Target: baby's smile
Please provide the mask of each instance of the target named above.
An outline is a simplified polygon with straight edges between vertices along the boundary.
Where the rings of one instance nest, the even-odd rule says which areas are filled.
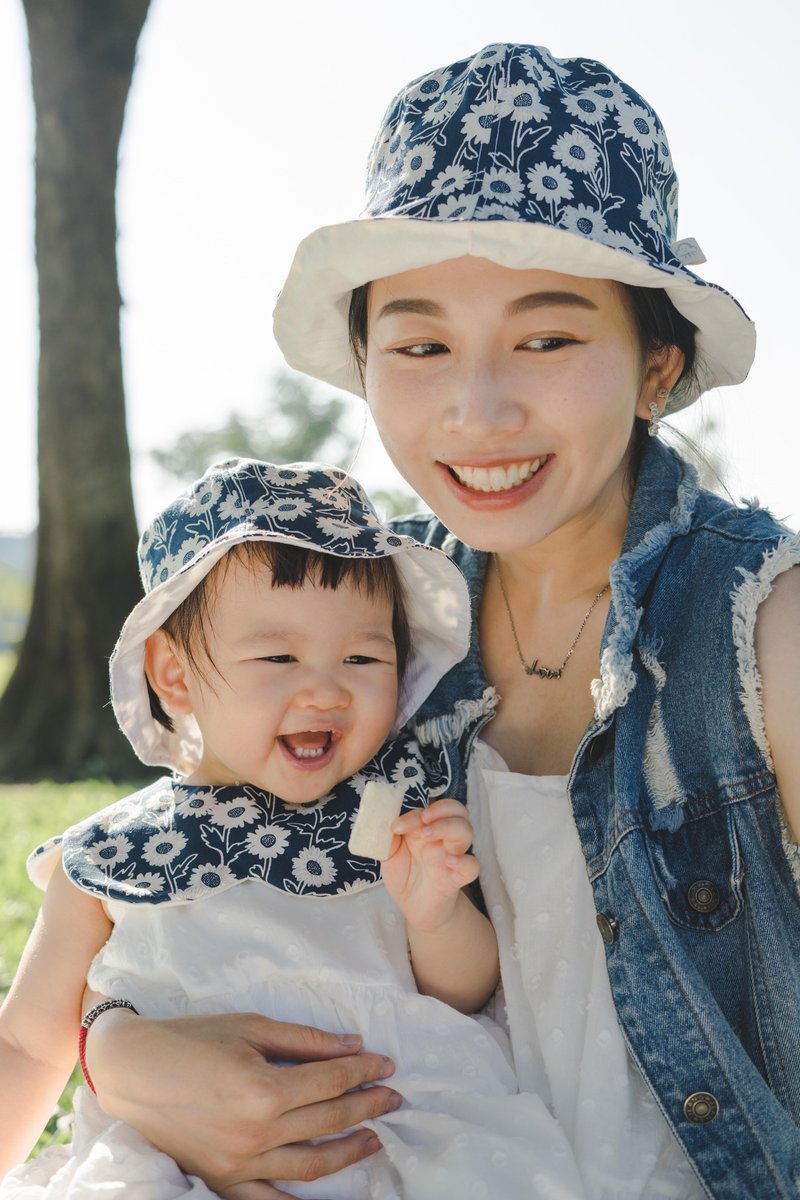
[[[327,760],[331,753],[334,745],[341,737],[341,733],[335,730],[327,729],[320,729],[280,735],[278,740],[285,754],[291,759],[311,765],[316,765],[322,760]]]

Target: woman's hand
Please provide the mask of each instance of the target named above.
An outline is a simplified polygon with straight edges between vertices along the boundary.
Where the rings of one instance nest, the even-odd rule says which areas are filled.
[[[263,1180],[311,1180],[337,1171],[378,1150],[380,1141],[372,1131],[362,1129],[312,1147],[307,1140],[335,1135],[399,1106],[400,1097],[387,1086],[363,1087],[392,1075],[394,1063],[379,1054],[358,1053],[362,1040],[356,1035],[341,1037],[305,1026],[285,1024],[252,1013],[166,1019],[144,1018],[118,1008],[105,1013],[94,1024],[87,1040],[87,1064],[104,1111],[130,1124],[178,1163],[185,1172],[200,1176],[211,1189],[236,1200],[285,1196]],[[270,1059],[294,1065],[275,1066]]]
[[[432,932],[447,922],[453,916],[462,889],[479,877],[479,864],[475,858],[466,854],[473,840],[473,830],[465,806],[457,800],[443,799],[434,802],[427,807],[407,812],[397,819],[391,827],[395,835],[390,856],[381,863],[381,874],[387,889],[403,912],[410,926],[421,931]]]

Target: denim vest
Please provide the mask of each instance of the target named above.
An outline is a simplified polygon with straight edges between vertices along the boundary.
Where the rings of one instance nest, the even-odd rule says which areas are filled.
[[[695,472],[661,443],[652,440],[645,449],[621,556],[611,568],[612,601],[602,643],[600,678],[591,685],[596,712],[577,750],[569,779],[569,792],[591,882],[617,1014],[628,1048],[709,1194],[719,1200],[780,1200],[800,1197],[800,851],[786,837],[763,719],[754,644],[756,610],[779,573],[800,561],[800,540],[755,506],[740,509],[697,487]],[[491,717],[499,699],[485,679],[475,636],[487,556],[460,544],[434,517],[418,516],[401,521],[402,530],[448,551],[467,577],[473,610],[473,640],[469,656],[449,673],[417,714],[415,731],[437,765],[439,793],[466,798],[466,764],[474,738]]]

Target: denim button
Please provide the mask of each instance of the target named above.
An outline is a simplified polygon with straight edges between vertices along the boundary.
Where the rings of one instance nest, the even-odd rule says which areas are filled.
[[[615,916],[599,913],[596,918],[596,922],[602,938],[606,945],[612,945],[617,939],[619,931],[619,922]]]
[[[717,1100],[712,1094],[705,1092],[697,1092],[692,1094],[685,1100],[683,1108],[685,1117],[692,1123],[700,1125],[712,1122],[717,1116],[719,1112],[719,1104]]]
[[[693,910],[699,913],[711,913],[719,907],[721,901],[720,890],[716,884],[707,880],[698,880],[690,885],[687,893],[688,903]]]

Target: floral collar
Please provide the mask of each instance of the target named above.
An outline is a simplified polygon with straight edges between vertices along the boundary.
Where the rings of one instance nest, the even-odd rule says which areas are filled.
[[[37,848],[27,862],[32,881],[43,886],[51,866],[44,865],[61,849],[66,873],[78,887],[100,897],[136,904],[181,903],[203,898],[251,879],[297,896],[333,896],[363,890],[380,882],[380,863],[351,855],[347,847],[351,826],[367,780],[386,779],[405,788],[404,810],[427,805],[432,783],[417,743],[407,736],[389,741],[361,771],[337,785],[330,794],[311,806],[292,806],[250,785],[215,787],[187,786],[167,777],[99,812]]]

